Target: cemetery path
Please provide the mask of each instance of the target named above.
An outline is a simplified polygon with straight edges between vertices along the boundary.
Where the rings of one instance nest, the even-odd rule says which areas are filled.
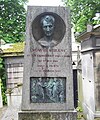
[[[7,108],[9,107],[5,106],[1,108],[0,109],[0,120],[2,119],[3,115],[4,115],[6,110],[7,110]]]
[[[12,105],[4,109],[3,107],[1,111],[0,111],[2,115],[0,117],[1,117],[0,120],[18,120],[18,112],[20,107],[18,106],[12,106]]]

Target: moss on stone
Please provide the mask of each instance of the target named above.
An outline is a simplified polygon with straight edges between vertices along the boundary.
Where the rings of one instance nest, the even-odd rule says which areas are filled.
[[[24,50],[24,46],[25,42],[21,42],[17,43],[11,44],[9,48],[3,50],[3,53],[17,53],[25,51]]]
[[[24,50],[25,42],[20,42],[16,43],[10,44],[8,48],[3,49],[3,52],[2,57],[15,56],[23,56],[24,54]]]

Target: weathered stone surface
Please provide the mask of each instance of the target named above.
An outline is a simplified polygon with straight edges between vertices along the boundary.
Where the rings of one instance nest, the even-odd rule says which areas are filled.
[[[23,112],[19,112],[19,120],[77,120],[76,116],[76,112],[32,112],[34,111],[27,112],[29,111],[25,111]]]
[[[95,74],[95,102],[96,100],[95,107],[96,111],[100,111],[100,51],[98,51],[96,52],[94,58],[95,56],[95,67],[96,65]]]
[[[19,120],[76,120],[76,112],[74,111],[73,96],[73,87],[72,70],[71,49],[71,27],[70,22],[69,9],[62,7],[58,6],[60,7],[36,6],[29,6],[27,15],[26,36],[25,56],[24,73],[23,87],[22,100],[22,105],[21,112],[19,112]],[[45,19],[46,17],[44,25],[42,20],[42,22],[43,26],[41,26],[41,20]],[[49,20],[53,22],[48,22]]]
[[[89,32],[85,33],[82,37],[81,35],[82,45],[81,43],[82,49],[82,79],[83,96],[83,101],[82,103],[83,107],[83,111],[84,115],[87,120],[93,120],[100,119],[100,27],[95,28],[92,32]]]
[[[25,56],[24,75],[23,85],[22,102],[22,110],[45,111],[57,111],[72,110],[74,109],[73,100],[73,88],[72,71],[71,50],[71,28],[70,21],[69,8],[60,7],[36,6],[29,6],[27,15],[26,36]],[[39,41],[44,36],[41,26],[40,22],[42,17],[46,16],[44,15],[52,15],[55,19],[55,27],[53,37],[52,35],[54,42],[55,40],[57,44],[52,46],[45,46],[41,45]],[[39,86],[36,88],[41,88],[41,92],[37,92],[39,91],[38,89],[34,89],[35,86]],[[59,94],[56,89],[60,89],[59,90]],[[59,88],[59,86],[62,86],[62,89],[61,87]],[[33,88],[34,90],[36,92],[33,92]],[[52,90],[51,88],[50,86],[52,86]],[[58,83],[54,82],[57,81]],[[60,79],[62,80],[57,80]]]

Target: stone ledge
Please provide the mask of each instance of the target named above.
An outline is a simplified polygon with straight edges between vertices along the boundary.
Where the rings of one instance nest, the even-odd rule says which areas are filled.
[[[48,111],[50,112],[46,111],[19,111],[18,116],[18,120],[77,120],[77,112],[75,111]]]

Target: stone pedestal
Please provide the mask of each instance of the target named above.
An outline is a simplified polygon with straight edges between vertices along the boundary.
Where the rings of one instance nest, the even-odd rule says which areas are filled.
[[[25,111],[23,112],[19,112],[19,120],[77,120],[76,116],[76,112],[74,111],[66,111],[68,112],[64,111],[60,111],[62,112],[56,111],[57,112],[51,111],[48,112],[44,111],[40,112],[42,111],[35,112],[31,111]]]

